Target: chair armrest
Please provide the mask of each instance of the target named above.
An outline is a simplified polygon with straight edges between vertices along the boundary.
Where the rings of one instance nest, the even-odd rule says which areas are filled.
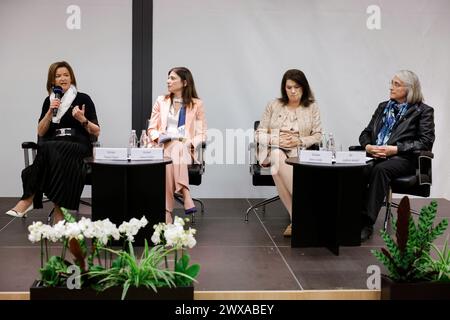
[[[205,141],[198,145],[197,145],[194,151],[197,155],[197,159],[204,167],[204,154],[206,147],[207,143]]]
[[[418,176],[419,184],[422,185],[426,185],[424,184],[431,185],[432,183],[432,160],[434,156],[433,152],[418,150],[420,151],[415,151],[414,153],[417,157],[418,162],[417,163],[416,175]]]
[[[25,142],[23,142],[22,145],[22,149],[32,149],[36,150],[38,148],[37,143],[29,141]]]
[[[258,163],[256,155],[257,155],[257,148],[258,144],[255,142],[250,142],[248,146],[249,156],[250,168],[253,164],[257,164]]]
[[[427,157],[431,159],[435,158],[434,157],[434,155],[431,151],[417,150],[419,151],[414,151],[413,154],[418,157]]]

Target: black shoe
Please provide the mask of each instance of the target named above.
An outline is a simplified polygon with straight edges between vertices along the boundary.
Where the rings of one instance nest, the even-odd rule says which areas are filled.
[[[365,242],[366,241],[372,236],[373,232],[373,226],[364,226],[361,231],[361,242]]]

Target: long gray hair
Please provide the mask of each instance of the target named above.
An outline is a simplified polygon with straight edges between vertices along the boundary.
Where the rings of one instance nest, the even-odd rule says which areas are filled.
[[[395,74],[404,84],[407,89],[407,95],[406,99],[408,104],[412,104],[421,103],[424,99],[421,89],[421,85],[417,75],[413,72],[408,70],[400,70]]]

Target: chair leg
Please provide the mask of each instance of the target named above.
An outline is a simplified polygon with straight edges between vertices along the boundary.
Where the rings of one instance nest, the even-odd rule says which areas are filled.
[[[410,209],[410,212],[415,215],[420,215],[420,212],[416,210],[412,209]],[[391,207],[396,208],[398,208],[399,204],[391,201]]]
[[[196,198],[192,198],[192,199],[194,202],[198,202],[200,204],[201,210],[202,215],[204,212],[204,204],[200,199]]]
[[[260,207],[263,207],[263,211],[265,214],[265,206],[270,203],[274,202],[280,199],[280,197],[278,196],[274,196],[276,197],[269,198],[255,204],[248,208],[246,211],[245,217],[245,221],[248,222],[248,218],[250,211],[254,210]]]
[[[47,220],[47,224],[51,225],[49,224],[51,224],[52,217],[54,213],[54,208],[52,208],[52,209],[48,215]]]
[[[392,191],[390,188],[389,191],[386,197],[386,210],[384,222],[383,226],[383,230],[386,230],[388,226],[390,218],[392,217],[391,207],[393,206],[392,199]]]
[[[182,195],[175,193],[174,196],[174,198],[179,204],[184,205],[184,203]],[[192,200],[195,202],[193,203],[198,202],[200,205],[202,215],[204,212],[204,204],[200,199],[196,198],[192,198]],[[191,219],[191,224],[195,224],[195,213],[193,213]]]
[[[174,199],[179,203],[183,205],[184,203],[182,195],[175,193],[174,195]]]
[[[80,203],[86,206],[92,207],[92,204],[90,202],[80,199]]]

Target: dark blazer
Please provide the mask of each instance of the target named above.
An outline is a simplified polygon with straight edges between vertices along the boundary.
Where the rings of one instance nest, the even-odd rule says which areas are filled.
[[[419,103],[411,106],[395,125],[388,141],[387,145],[397,146],[398,150],[398,155],[408,156],[413,152],[418,150],[431,151],[435,138],[434,112],[433,108],[423,103]],[[377,136],[382,126],[383,113],[388,101],[380,103],[367,127],[362,132],[359,138],[360,145],[365,148],[367,144],[376,145]]]

